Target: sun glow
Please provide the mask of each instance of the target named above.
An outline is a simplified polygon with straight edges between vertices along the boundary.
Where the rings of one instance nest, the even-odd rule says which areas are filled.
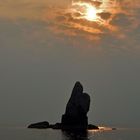
[[[80,30],[81,29],[86,32],[99,34],[103,33],[103,28],[105,28],[112,31],[116,31],[117,30],[116,26],[112,25],[111,22],[114,18],[116,14],[117,13],[122,9],[119,9],[119,3],[117,3],[117,0],[72,0],[71,6],[70,7],[67,11],[67,12],[70,16],[69,21],[70,21],[70,25]],[[95,37],[97,40],[99,39]]]
[[[87,8],[85,15],[85,18],[90,21],[95,21],[97,18],[97,12],[96,8],[91,5],[90,4]]]
[[[109,13],[113,13],[114,11],[114,9],[113,9],[116,5],[116,0],[88,0],[87,2],[84,0],[72,0],[72,5],[71,9],[72,17],[75,19],[84,19],[92,22],[96,22],[100,24],[100,23],[102,24],[106,23],[107,19],[106,18],[107,13],[109,16]],[[110,20],[108,17],[108,21]]]
[[[98,14],[100,10],[98,9],[93,5],[89,3],[83,2],[74,2],[72,3],[73,9],[71,10],[75,13],[77,13],[81,16],[75,17],[74,15],[74,18],[81,19],[85,19],[89,21],[97,21],[98,15],[97,17],[97,12]]]

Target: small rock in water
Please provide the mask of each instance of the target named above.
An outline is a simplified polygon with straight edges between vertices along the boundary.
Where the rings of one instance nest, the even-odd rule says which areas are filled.
[[[88,126],[88,130],[97,129],[99,129],[98,126],[97,126],[90,124]]]
[[[44,129],[49,128],[49,122],[45,121],[43,122],[42,122],[31,124],[27,127],[29,128],[33,128]]]

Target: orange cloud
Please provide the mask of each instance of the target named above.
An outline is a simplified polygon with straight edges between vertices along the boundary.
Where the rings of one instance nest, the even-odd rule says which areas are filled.
[[[108,33],[116,35],[116,36],[124,38],[124,37],[127,32],[127,30],[131,30],[135,27],[139,25],[136,25],[139,23],[137,19],[136,20],[136,15],[138,15],[138,13],[137,11],[139,7],[138,2],[138,0],[133,1],[127,0],[122,1],[120,0],[110,0],[108,4],[107,6],[106,4],[107,10],[102,12],[101,12],[98,14],[103,22],[92,22],[85,20],[87,19],[83,19],[77,18],[81,16],[80,12],[78,13],[77,11],[73,13],[70,6],[67,8],[60,8],[53,10],[55,14],[51,15],[52,18],[52,21],[56,22],[55,26],[59,26],[57,28],[61,27],[60,28],[59,30],[61,30],[62,28],[62,32],[68,31],[69,29],[69,34],[72,33],[72,35],[84,36],[85,33],[85,38],[88,38],[88,33],[89,35],[93,34],[93,39],[95,34],[99,37],[97,38],[101,38],[103,36],[100,34],[108,34]],[[102,5],[103,1],[102,4],[100,1],[84,0],[74,0],[80,2],[78,1],[87,2],[100,3],[99,5],[98,3],[98,8]],[[51,16],[50,15],[46,15],[46,21],[48,16],[49,17]],[[120,32],[123,31],[123,33]],[[129,28],[128,26],[129,24]]]
[[[134,47],[139,48],[136,40],[138,40],[139,32],[137,31],[140,27],[140,21],[139,23],[140,15],[139,17],[140,9],[139,0],[132,0],[134,1],[128,0],[108,0],[109,2],[107,6],[107,10],[97,13],[100,18],[101,22],[89,21],[83,18],[79,18],[81,15],[81,13],[76,11],[73,12],[72,9],[74,10],[71,3],[68,2],[68,1],[63,4],[64,0],[61,0],[61,5],[53,4],[49,2],[36,0],[35,1],[31,0],[25,0],[24,2],[20,0],[13,3],[9,0],[7,2],[1,1],[0,4],[1,8],[0,9],[0,18],[7,18],[16,20],[27,19],[34,22],[38,21],[42,21],[46,26],[43,30],[34,32],[34,36],[39,36],[45,40],[45,35],[41,36],[41,32],[51,32],[55,37],[60,38],[68,37],[73,39],[73,41],[77,39],[82,40],[89,41],[100,44],[111,41],[116,43],[116,39],[121,44],[122,48],[128,48],[126,46],[131,46],[128,44],[136,44]],[[102,8],[106,8],[106,6],[103,7],[102,4],[103,2],[98,1],[86,0],[74,0],[77,1],[86,2],[94,4],[98,9],[102,7]],[[111,44],[106,44],[109,46],[114,46]],[[56,1],[53,2],[56,3]]]

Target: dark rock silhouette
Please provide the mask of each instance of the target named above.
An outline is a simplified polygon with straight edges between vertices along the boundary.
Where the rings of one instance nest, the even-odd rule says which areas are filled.
[[[90,97],[87,93],[83,93],[83,87],[80,82],[76,82],[76,83],[72,91],[71,97],[70,98],[67,104],[65,113],[66,114],[62,115],[62,119],[61,120],[62,126],[64,126],[64,129],[70,128],[70,129],[72,128],[84,130],[88,128],[88,119],[87,114],[89,110],[90,102]]]
[[[29,128],[33,128],[44,129],[49,128],[49,122],[45,121],[43,122],[42,122],[31,124],[27,127]]]
[[[87,93],[83,93],[83,87],[80,82],[76,82],[72,91],[71,97],[70,98],[66,106],[66,110],[64,115],[62,115],[61,122],[61,123],[52,124],[48,124],[50,123],[46,121],[32,124],[27,127],[30,128],[44,129],[48,128],[57,129],[66,130],[68,132],[74,132],[76,135],[80,133],[85,135],[87,134],[86,130],[91,129],[100,129],[96,126],[91,124],[88,125],[88,119],[87,114],[89,110],[90,104],[90,97]]]
[[[89,124],[88,126],[88,130],[97,129],[99,129],[98,126],[92,125],[94,124]]]

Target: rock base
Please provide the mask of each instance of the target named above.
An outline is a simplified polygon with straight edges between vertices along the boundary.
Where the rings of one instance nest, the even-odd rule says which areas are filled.
[[[61,119],[62,125],[63,127],[64,125],[67,129],[67,126],[69,128],[70,127],[80,129],[85,129],[86,130],[88,126],[88,117],[86,116],[82,116],[82,115],[77,117],[73,117],[65,114],[63,115],[62,116],[62,121]]]
[[[29,128],[40,129],[46,129],[50,128],[55,129],[59,129],[69,131],[83,131],[87,130],[85,131],[95,129],[99,129],[98,126],[93,125],[91,124],[87,125],[87,127],[86,128],[80,125],[63,125],[62,123],[50,124],[48,123],[50,122],[44,121],[42,122],[31,124],[27,127]]]

